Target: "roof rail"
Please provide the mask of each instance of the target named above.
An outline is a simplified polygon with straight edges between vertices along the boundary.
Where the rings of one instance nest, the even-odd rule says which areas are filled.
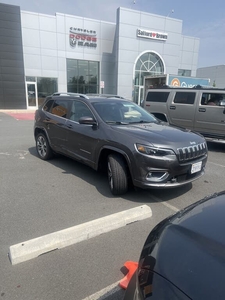
[[[56,92],[51,95],[53,96],[62,96],[77,97],[84,98],[88,99],[88,96],[84,94],[77,93],[61,92]]]
[[[87,95],[78,93],[62,92],[56,92],[51,95],[53,96],[68,96],[77,97],[84,98],[88,99],[89,97]]]

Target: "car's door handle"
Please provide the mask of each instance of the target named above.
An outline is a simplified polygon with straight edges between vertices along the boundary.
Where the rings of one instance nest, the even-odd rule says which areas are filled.
[[[205,112],[207,110],[204,108],[199,108],[199,112]]]
[[[69,129],[74,127],[71,125],[73,124],[70,124],[66,125]]]
[[[176,106],[170,106],[171,111],[172,110],[176,110]]]

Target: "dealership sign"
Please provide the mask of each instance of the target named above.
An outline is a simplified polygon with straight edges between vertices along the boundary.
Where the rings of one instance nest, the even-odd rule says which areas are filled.
[[[96,31],[92,30],[83,29],[79,28],[70,27],[70,32],[69,37],[70,45],[73,47],[79,46],[83,47],[96,48],[97,46],[97,37]]]
[[[137,37],[148,38],[148,39],[163,40],[167,40],[168,36],[168,34],[166,33],[162,33],[155,31],[139,29],[137,29]]]

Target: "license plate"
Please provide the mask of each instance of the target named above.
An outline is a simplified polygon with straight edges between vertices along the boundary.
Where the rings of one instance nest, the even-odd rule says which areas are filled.
[[[191,174],[195,173],[200,171],[202,167],[202,161],[194,164],[192,164],[191,170]]]

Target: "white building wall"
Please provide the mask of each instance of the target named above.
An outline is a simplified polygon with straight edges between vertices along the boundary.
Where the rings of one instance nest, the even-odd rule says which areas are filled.
[[[178,69],[191,69],[193,77],[196,70],[198,53],[199,41],[198,39],[189,37],[187,38],[182,36],[182,21],[180,20],[170,18],[132,10],[124,8],[119,8],[117,12],[117,34],[116,39],[118,39],[117,44],[117,52],[116,59],[118,72],[117,77],[117,93],[122,96],[129,98],[132,97],[134,69],[136,59],[138,58],[140,54],[147,51],[150,52],[154,52],[162,58],[165,64],[166,73],[178,75]],[[168,34],[168,38],[166,41],[162,41],[137,37],[137,29],[140,29],[160,32]]]
[[[198,59],[199,48],[200,42],[199,38],[184,36],[182,37],[181,45],[180,58],[179,69],[182,69],[191,70],[191,76],[195,77],[196,75],[196,71],[197,67]]]
[[[178,74],[178,69],[191,69],[193,77],[196,70],[199,46],[199,40],[195,38],[182,36],[182,21],[170,18],[124,8],[119,8],[117,12],[117,24],[75,16],[58,13],[54,16],[35,13],[31,12],[21,11],[22,30],[25,73],[26,76],[44,77],[53,77],[58,79],[58,91],[67,91],[67,79],[66,58],[73,59],[96,61],[100,63],[100,80],[105,82],[104,93],[116,93],[129,99],[132,99],[134,64],[140,54],[147,51],[156,53],[162,58],[165,64],[165,73]],[[97,48],[85,47],[71,47],[69,40],[70,27],[94,30],[97,34]],[[168,39],[165,41],[154,40],[137,37],[137,28],[148,30],[153,30],[168,34]]]
[[[40,14],[31,12],[21,11],[22,29],[25,72],[25,76],[48,77],[58,78],[58,91],[67,91],[67,79],[66,58],[73,59],[96,61],[100,63],[100,80],[105,80],[105,92],[112,89],[116,90],[115,73],[115,68],[113,52],[115,33],[115,24],[97,20],[87,19],[81,17],[66,15],[58,13],[54,16]],[[95,30],[97,34],[97,48],[85,47],[71,47],[69,40],[69,33],[70,27]]]

